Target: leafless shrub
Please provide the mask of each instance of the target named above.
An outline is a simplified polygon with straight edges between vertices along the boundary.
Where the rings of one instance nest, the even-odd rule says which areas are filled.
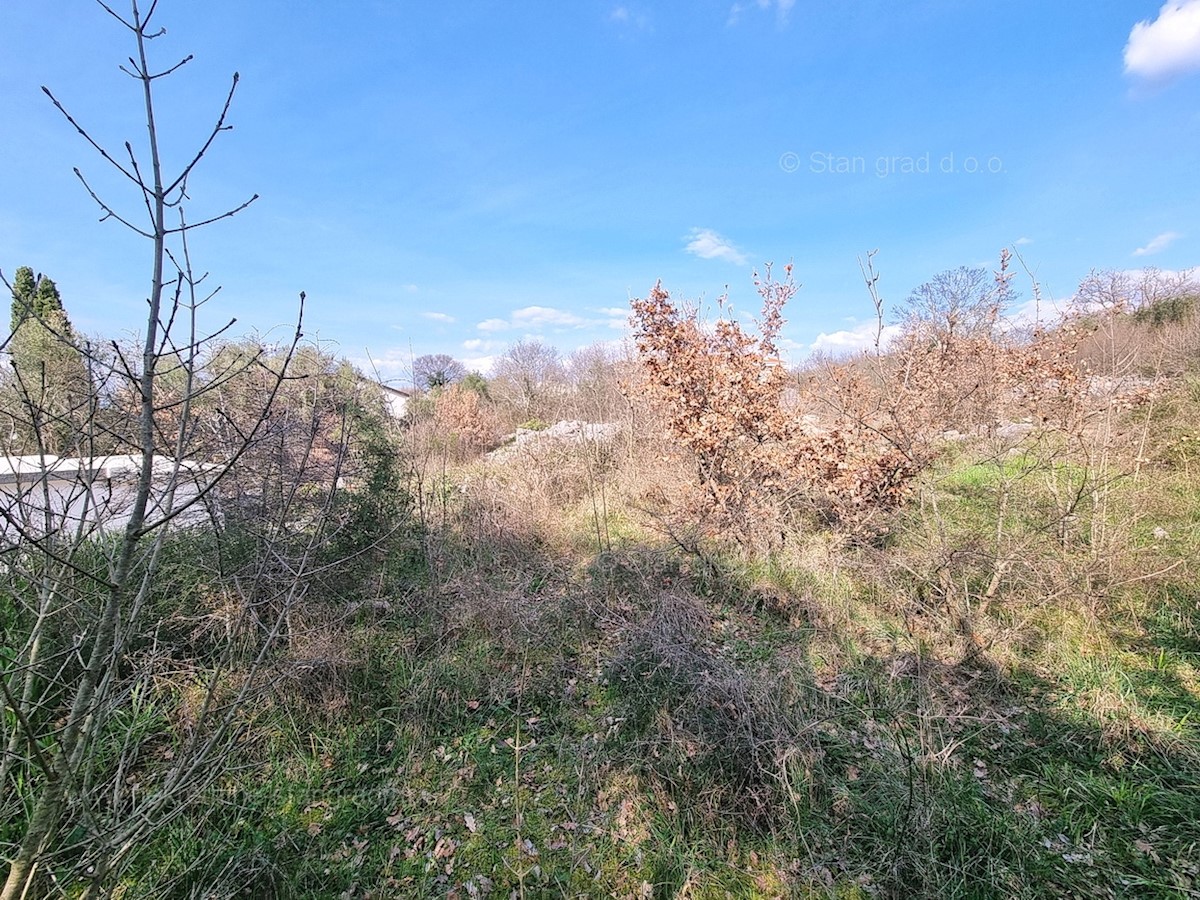
[[[636,377],[637,361],[628,346],[618,349],[606,344],[594,344],[575,351],[567,360],[567,376],[571,391],[570,404],[575,418],[594,423],[611,423],[626,422],[629,417],[632,393],[631,387]]]
[[[532,420],[555,421],[563,408],[566,397],[566,381],[564,367],[556,348],[536,340],[525,340],[512,345],[496,359],[493,368],[493,377],[489,385],[495,396],[508,409],[513,425]]]
[[[1160,366],[1159,327],[1138,322],[1129,310],[1142,301],[1130,300],[1122,288],[1128,278],[1092,276],[1079,292],[1092,299],[1057,321],[1044,322],[1027,334],[998,333],[985,345],[972,345],[970,356],[989,360],[991,416],[985,417],[951,450],[943,443],[945,481],[926,479],[919,484],[918,500],[907,513],[904,547],[892,549],[889,562],[909,580],[899,594],[917,597],[915,613],[942,635],[958,640],[967,659],[1014,640],[1045,610],[1063,603],[1097,613],[1125,585],[1154,576],[1162,564],[1134,538],[1144,511],[1142,483],[1152,456],[1151,424],[1163,397],[1163,377],[1145,378],[1146,365]],[[937,449],[936,427],[953,422],[918,401],[897,409]],[[981,382],[966,362],[944,372],[950,385],[965,376],[967,387]],[[961,409],[952,402],[941,409]]]

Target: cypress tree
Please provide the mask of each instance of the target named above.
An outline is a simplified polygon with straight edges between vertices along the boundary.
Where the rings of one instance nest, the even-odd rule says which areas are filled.
[[[72,450],[78,440],[79,430],[84,423],[78,420],[87,413],[92,392],[87,366],[55,283],[45,276],[36,276],[30,267],[16,269],[12,283],[11,337],[7,345],[10,367],[0,379],[0,425],[10,437],[7,453],[31,453],[38,449],[59,454]]]
[[[35,276],[31,267],[23,266],[16,270],[12,285],[11,330],[15,334],[23,322],[30,318],[34,318],[53,327],[61,327],[66,337],[74,336],[64,309],[60,294],[54,281],[46,276]]]
[[[22,266],[16,270],[12,286],[11,330],[14,334],[21,324],[32,311],[37,285],[33,271],[30,267]]]

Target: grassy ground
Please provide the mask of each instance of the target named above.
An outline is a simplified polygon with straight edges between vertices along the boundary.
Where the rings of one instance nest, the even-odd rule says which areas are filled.
[[[121,897],[961,897],[1195,897],[1200,889],[1200,598],[1190,559],[1200,545],[1200,501],[1188,474],[1172,469],[1104,494],[1112,509],[1151,490],[1153,514],[1124,529],[1120,564],[1100,555],[1082,525],[1071,536],[1045,527],[1056,489],[1083,476],[1012,461],[991,464],[964,453],[932,473],[921,496],[882,545],[852,545],[816,530],[795,533],[771,556],[683,552],[666,540],[614,479],[599,513],[595,476],[532,504],[509,475],[472,473],[444,518],[434,578],[398,585],[389,611],[347,620],[331,632],[337,665],[314,666],[258,711],[231,771],[191,816],[172,821],[119,892]],[[1006,560],[996,591],[982,602],[997,560]]]

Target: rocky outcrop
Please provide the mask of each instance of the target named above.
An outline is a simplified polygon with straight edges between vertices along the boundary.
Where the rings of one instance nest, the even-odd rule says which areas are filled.
[[[489,459],[496,461],[508,460],[525,452],[536,453],[549,448],[579,446],[587,444],[609,445],[615,440],[620,430],[620,425],[612,423],[590,423],[574,420],[558,422],[548,428],[537,430],[520,428],[508,437],[503,445],[488,455]]]

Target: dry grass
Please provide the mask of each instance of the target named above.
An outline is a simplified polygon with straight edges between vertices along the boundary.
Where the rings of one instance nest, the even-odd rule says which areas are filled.
[[[1134,896],[1184,896],[1196,883],[1188,860],[1200,842],[1190,781],[1200,776],[1192,719],[1198,712],[1192,558],[1200,544],[1192,469],[1173,424],[1191,416],[1200,397],[1182,386],[1143,405],[1081,394],[1028,433],[938,443],[910,501],[889,518],[889,532],[869,539],[823,524],[807,497],[760,495],[737,521],[708,502],[694,456],[679,450],[652,410],[631,402],[631,431],[611,447],[542,447],[521,459],[446,463],[424,477],[429,581],[397,599],[390,613],[297,625],[295,669],[311,664],[287,708],[298,734],[333,733],[273,791],[312,781],[300,809],[322,810],[315,835],[303,815],[270,856],[325,883],[421,897],[483,889],[551,896]],[[368,735],[352,752],[339,744],[351,735]]]
[[[648,614],[623,628],[621,642],[607,666],[607,675],[622,702],[623,718],[619,727],[677,805],[686,805],[712,828],[730,814],[759,827],[772,827],[793,803],[820,757],[815,744],[816,728],[778,673],[744,670],[719,653],[711,617],[702,604],[685,592],[666,590],[658,593]]]

